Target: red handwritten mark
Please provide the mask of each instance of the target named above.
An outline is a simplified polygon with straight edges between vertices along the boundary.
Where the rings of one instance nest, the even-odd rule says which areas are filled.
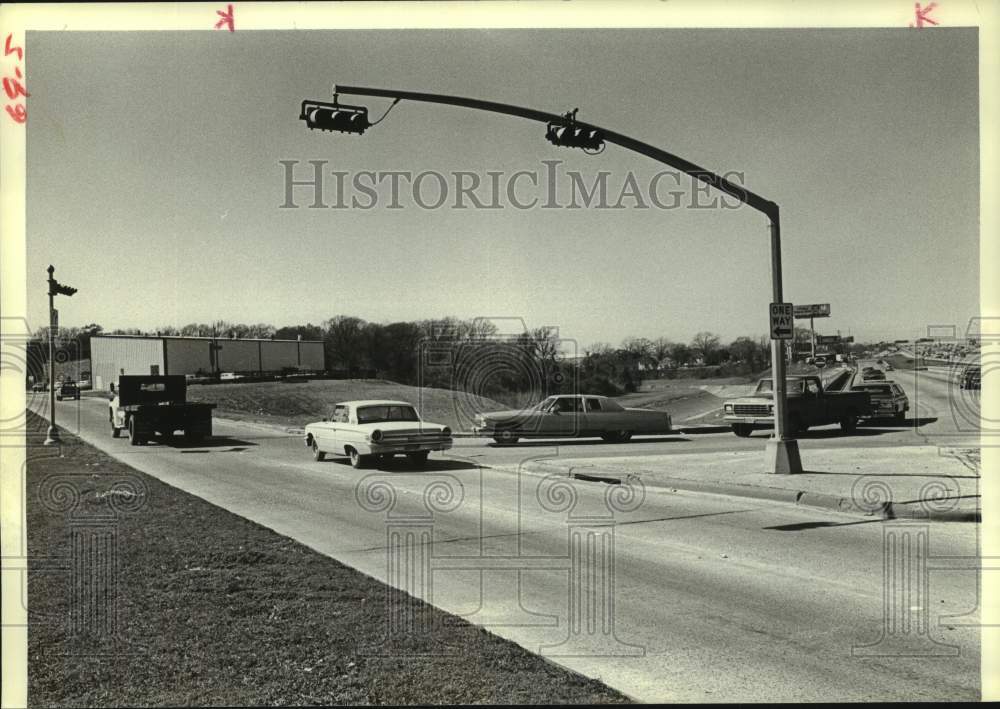
[[[12,34],[8,34],[6,38],[5,45],[5,56],[6,56],[12,53],[17,52],[19,61],[23,59],[23,51],[21,47],[11,47]]]
[[[229,4],[226,11],[216,10],[217,14],[222,18],[214,26],[215,29],[219,29],[226,25],[227,25],[230,32],[235,32],[234,23],[234,18],[233,5]]]
[[[5,106],[5,109],[14,121],[23,124],[26,120],[26,112],[25,107],[21,104],[16,104],[13,108],[10,106]]]
[[[927,7],[921,8],[920,3],[915,3],[915,8],[916,28],[923,28],[925,24],[936,25],[940,24],[928,16],[937,6],[937,2],[931,2]],[[914,23],[910,23],[909,26],[914,27]]]
[[[22,95],[26,97],[30,96],[20,81],[24,77],[19,66],[14,66],[15,78],[3,77],[2,82],[3,88],[9,99],[15,99]],[[12,106],[7,104],[4,108],[14,121],[21,124],[26,122],[27,113],[25,107],[21,102]],[[12,32],[6,36],[4,47],[4,57],[16,53],[18,62],[23,61],[23,49],[18,46],[11,46]]]

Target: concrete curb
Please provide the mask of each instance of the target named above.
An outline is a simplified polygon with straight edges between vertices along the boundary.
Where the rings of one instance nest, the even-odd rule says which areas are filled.
[[[981,510],[942,509],[926,508],[913,502],[896,504],[890,501],[882,502],[871,508],[859,505],[851,498],[832,494],[731,483],[674,478],[657,477],[653,478],[640,478],[647,488],[677,490],[742,497],[788,503],[849,514],[873,517],[884,520],[901,519],[954,522],[981,522]],[[537,470],[524,469],[528,472],[558,473],[583,481],[617,485],[636,474],[627,473],[575,472],[573,467],[568,468],[537,463],[533,467]]]

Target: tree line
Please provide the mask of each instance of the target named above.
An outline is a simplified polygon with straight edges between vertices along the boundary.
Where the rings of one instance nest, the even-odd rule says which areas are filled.
[[[260,338],[318,340],[324,342],[325,368],[333,376],[389,379],[404,384],[459,389],[497,398],[523,391],[557,393],[578,390],[613,396],[637,390],[642,379],[681,376],[727,376],[758,373],[769,366],[770,342],[767,336],[740,336],[727,344],[716,334],[703,330],[686,343],[665,338],[626,337],[618,347],[602,342],[583,348],[560,338],[557,328],[543,327],[512,335],[502,334],[491,320],[449,318],[383,323],[368,322],[356,316],[338,315],[321,322],[277,327],[267,323],[247,324],[221,320],[210,323],[190,323],[180,327],[164,326],[151,331],[133,328],[106,330],[97,323],[60,329],[60,350],[63,360],[90,358],[90,339],[95,335],[191,336],[224,339]],[[45,330],[36,333],[37,345],[44,345]]]

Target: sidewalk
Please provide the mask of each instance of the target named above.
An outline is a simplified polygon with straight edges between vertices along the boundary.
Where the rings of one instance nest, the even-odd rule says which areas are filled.
[[[604,458],[569,458],[527,462],[520,471],[540,474],[558,474],[601,483],[621,484],[638,480],[647,488],[694,491],[780,501],[887,519],[904,518],[946,521],[980,521],[979,449],[946,449],[933,446],[885,448],[808,450],[801,453],[806,473],[792,475],[774,475],[761,472],[765,451],[748,451]]]

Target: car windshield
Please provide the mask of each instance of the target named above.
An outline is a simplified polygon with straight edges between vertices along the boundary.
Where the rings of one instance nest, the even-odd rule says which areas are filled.
[[[768,379],[763,379],[758,382],[756,393],[768,393],[772,392],[772,380]]]
[[[412,406],[406,405],[374,405],[362,407],[357,410],[358,424],[376,423],[392,421],[420,421],[416,411]]]

